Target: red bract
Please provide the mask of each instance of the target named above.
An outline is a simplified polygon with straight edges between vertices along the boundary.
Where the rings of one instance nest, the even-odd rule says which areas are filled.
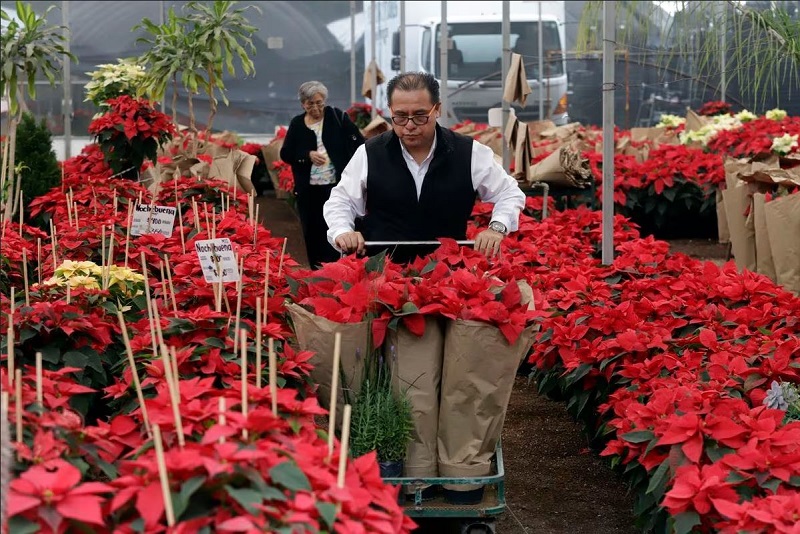
[[[719,464],[700,467],[692,465],[680,467],[676,472],[673,488],[666,494],[663,504],[671,514],[675,515],[689,510],[694,511],[702,515],[708,514],[718,502],[738,501],[738,495],[729,483],[725,481],[729,472]]]
[[[98,494],[113,492],[113,488],[105,484],[97,482],[88,482],[81,484],[81,473],[77,468],[62,460],[55,460],[48,466],[35,466],[25,472],[18,479],[11,481],[7,512],[9,517],[20,515],[33,519],[47,532],[63,532],[67,530],[65,521],[74,520],[101,526],[106,523],[102,511],[102,505],[105,499]]]

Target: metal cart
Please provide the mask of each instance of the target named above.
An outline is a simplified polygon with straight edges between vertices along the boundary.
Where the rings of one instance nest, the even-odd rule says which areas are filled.
[[[396,485],[401,484],[415,488],[413,498],[406,496],[403,504],[406,514],[413,518],[447,518],[460,521],[460,534],[484,534],[495,533],[496,525],[496,517],[503,513],[506,507],[504,479],[504,468],[501,441],[498,442],[492,464],[492,473],[484,477],[468,478],[457,478],[435,477],[428,478],[390,477],[382,479],[387,483]],[[473,505],[458,505],[447,503],[441,495],[432,500],[423,502],[421,492],[425,486],[442,484],[455,485],[485,485],[484,497],[480,503]]]

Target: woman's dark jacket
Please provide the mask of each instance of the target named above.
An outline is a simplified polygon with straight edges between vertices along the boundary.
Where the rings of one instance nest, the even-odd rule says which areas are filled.
[[[326,106],[324,112],[322,139],[328,155],[336,170],[336,181],[340,180],[341,174],[357,148],[364,143],[364,139],[356,125],[352,122],[346,113],[336,107]],[[301,113],[292,119],[287,130],[287,134],[280,152],[280,158],[291,166],[295,183],[295,191],[301,196],[310,186],[310,172],[312,163],[309,157],[309,152],[317,149],[317,142],[315,133],[304,124],[305,113]]]

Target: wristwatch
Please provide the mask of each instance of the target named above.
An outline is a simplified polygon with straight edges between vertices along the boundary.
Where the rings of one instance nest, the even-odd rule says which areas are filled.
[[[491,221],[488,227],[492,230],[502,234],[503,236],[507,235],[508,231],[505,225],[502,223],[498,221]]]

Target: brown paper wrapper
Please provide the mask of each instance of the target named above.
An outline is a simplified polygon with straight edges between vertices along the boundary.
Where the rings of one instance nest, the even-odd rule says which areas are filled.
[[[339,391],[337,395],[337,428],[341,420],[343,407],[345,403],[344,390],[347,389],[351,403],[361,386],[365,358],[370,356],[367,345],[369,326],[367,322],[353,323],[337,323],[313,314],[297,304],[289,303],[286,308],[290,316],[300,349],[313,351],[316,355],[309,361],[314,367],[311,373],[312,380],[319,385],[318,400],[323,408],[330,409],[334,347],[334,336],[336,332],[341,333],[340,361],[341,371],[339,378]]]
[[[444,349],[444,332],[442,320],[426,317],[425,332],[421,338],[411,333],[401,324],[397,330],[389,330],[385,347],[387,361],[391,361],[394,369],[393,381],[396,392],[405,392],[412,405],[414,428],[404,464],[404,476],[419,478],[438,477],[437,441],[439,418],[439,401]]]
[[[730,234],[725,209],[725,205],[723,201],[722,190],[717,188],[715,193],[716,201],[716,210],[718,230],[718,243],[726,243],[730,242]]]
[[[777,282],[796,295],[800,295],[800,238],[800,194],[793,194],[764,203],[764,211],[769,241],[776,274]]]
[[[766,221],[765,211],[765,194],[761,193],[756,193],[753,195],[752,210],[754,221],[756,260],[756,268],[758,272],[770,278],[773,282],[777,281],[776,273],[772,255]]]
[[[541,182],[546,182],[550,184],[583,189],[591,186],[593,178],[588,159],[584,158],[580,151],[573,147],[564,145],[560,147],[540,162],[530,167],[528,177],[528,183]]]
[[[391,130],[391,124],[382,117],[377,115],[361,132],[365,139],[368,139],[374,137],[390,130]]]
[[[524,63],[520,54],[512,53],[510,67],[505,82],[505,88],[503,94],[503,99],[510,103],[519,102],[522,107],[525,107],[527,98],[532,91],[528,83],[525,71]]]
[[[385,77],[382,71],[377,65],[375,61],[371,61],[364,73],[362,83],[362,95],[366,98],[372,99],[372,86],[371,88],[372,80],[371,73],[375,70],[377,70],[376,79],[376,84],[380,85],[385,82]]]
[[[527,329],[513,345],[509,345],[497,327],[474,321],[455,320],[447,323],[445,337],[438,438],[439,475],[443,477],[479,477],[491,475],[491,460],[500,437],[517,369],[531,346],[532,329]],[[445,485],[445,488],[457,491],[468,491],[481,487],[470,485]]]
[[[730,235],[732,250],[737,268],[741,270],[746,269],[756,272],[755,231],[754,223],[752,216],[748,218],[745,214],[750,202],[749,190],[742,181],[736,186],[727,188],[722,193]]]

